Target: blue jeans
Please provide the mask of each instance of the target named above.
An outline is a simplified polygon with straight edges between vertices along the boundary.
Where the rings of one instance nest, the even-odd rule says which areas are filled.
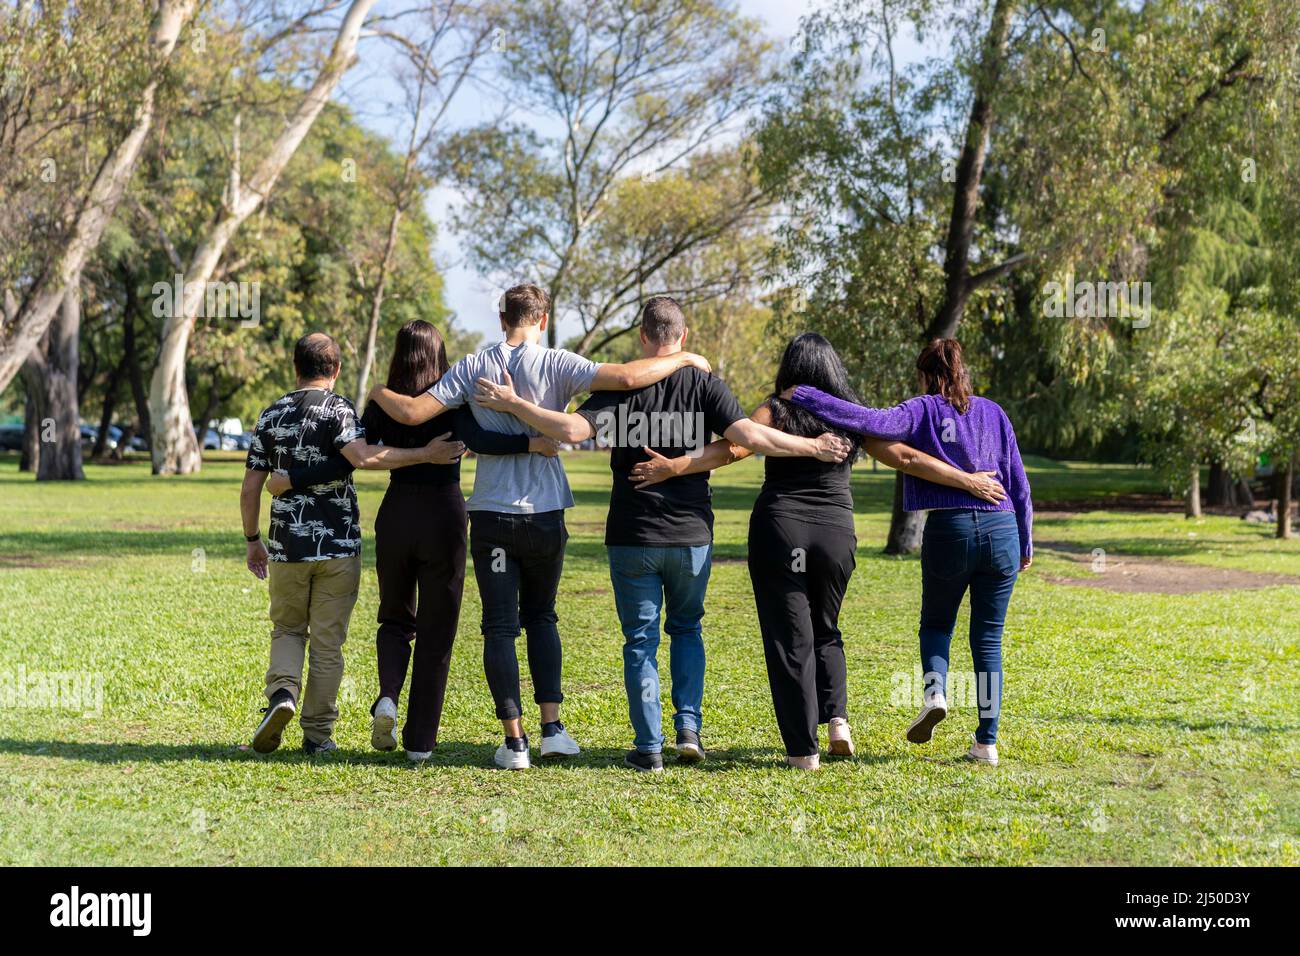
[[[1003,679],[1001,646],[1005,617],[1019,570],[1020,544],[1014,513],[948,509],[930,512],[924,530],[921,561],[923,593],[919,634],[921,659],[926,693],[934,686],[946,693],[950,643],[959,608],[968,587],[971,593],[970,644],[976,680],[979,720],[975,738],[981,744],[996,743]]]
[[[690,547],[609,546],[607,550],[617,611],[624,637],[624,677],[636,750],[648,753],[661,753],[664,744],[657,653],[660,640],[660,614],[666,603],[665,629],[670,639],[670,664],[675,728],[700,732],[705,663],[701,624],[704,613],[704,599],[710,573],[712,544]]]

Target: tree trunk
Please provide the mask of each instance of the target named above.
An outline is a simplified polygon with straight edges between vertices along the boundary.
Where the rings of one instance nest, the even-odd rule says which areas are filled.
[[[144,384],[144,377],[139,355],[138,342],[136,334],[136,319],[141,312],[135,285],[135,275],[128,270],[124,270],[126,297],[126,305],[124,315],[123,352],[138,424],[138,433],[148,437],[152,433],[147,390]]]
[[[892,555],[903,555],[916,553],[920,550],[926,518],[926,512],[907,512],[903,510],[903,491],[904,473],[896,472],[890,528],[884,553]]]
[[[954,337],[960,323],[966,302],[972,289],[969,271],[969,257],[977,216],[979,193],[993,118],[993,104],[1005,56],[1014,4],[1011,0],[997,0],[973,79],[973,99],[955,177],[953,203],[945,246],[944,275],[944,297],[926,333],[926,339]]]
[[[40,454],[40,423],[38,390],[39,384],[25,363],[22,376],[25,392],[24,434],[19,467],[20,472],[36,473],[38,467]]]
[[[106,382],[98,432],[91,456],[93,460],[103,457],[107,449],[108,434],[115,411],[120,381],[124,373],[127,359],[125,351],[117,364],[109,370],[108,377]]]
[[[150,42],[156,53],[149,80],[140,94],[129,131],[105,156],[79,209],[66,245],[28,292],[12,321],[6,322],[6,339],[0,346],[0,392],[6,388],[39,343],[62,306],[66,289],[79,285],[82,267],[95,249],[127,186],[152,125],[155,113],[155,97],[180,31],[193,14],[196,0],[162,0],[150,29]]]
[[[1186,494],[1185,517],[1190,518],[1200,518],[1202,514],[1200,486],[1200,467],[1198,463],[1191,467],[1188,478],[1189,482]]]
[[[1294,451],[1287,454],[1286,468],[1279,472],[1280,486],[1278,493],[1278,504],[1276,537],[1280,539],[1287,539],[1291,538],[1292,520],[1292,494],[1293,480],[1295,476],[1295,463],[1296,457]]]
[[[33,363],[33,369],[39,373],[40,387],[37,392],[37,414],[42,438],[36,480],[78,480],[83,478],[80,423],[77,388],[78,348],[80,328],[80,290],[73,287],[67,290],[58,317],[49,327],[44,357],[40,363]]]
[[[205,291],[229,242],[244,221],[266,200],[278,179],[353,60],[364,19],[376,0],[353,0],[338,29],[329,57],[294,113],[248,181],[243,183],[239,155],[239,127],[236,123],[233,160],[224,205],[208,232],[200,238],[185,271],[181,313],[166,318],[158,360],[151,383],[149,402],[152,429],[151,454],[154,474],[187,474],[199,471],[202,457],[193,431],[185,379],[185,369],[189,338],[205,296]]]
[[[1254,508],[1254,492],[1248,479],[1244,477],[1237,479],[1234,488],[1234,507],[1242,507],[1249,511]]]
[[[401,202],[395,204],[390,219],[389,229],[372,296],[371,309],[365,351],[358,372],[354,404],[357,410],[363,410],[369,387],[369,381],[375,358],[378,328],[380,322],[388,273],[399,235],[399,225],[402,212]]]
[[[1220,460],[1211,460],[1204,504],[1216,507],[1232,507],[1235,503],[1235,489],[1231,477]]]

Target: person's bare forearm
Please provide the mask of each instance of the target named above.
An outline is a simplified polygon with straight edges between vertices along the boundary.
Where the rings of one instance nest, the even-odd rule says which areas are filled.
[[[516,396],[508,405],[508,411],[522,422],[549,437],[562,442],[579,442],[591,437],[594,433],[590,422],[579,414],[549,410]]]
[[[426,392],[416,396],[408,396],[394,391],[385,386],[377,386],[370,392],[370,398],[378,403],[383,410],[397,422],[408,425],[419,425],[436,416],[444,407],[442,403]]]
[[[604,363],[598,369],[591,385],[591,391],[610,390],[632,390],[656,383],[689,364],[685,353],[676,353],[668,355],[644,358],[624,363]]]
[[[917,450],[905,444],[877,439],[864,439],[863,446],[868,453],[886,466],[913,476],[936,483],[968,491],[971,483],[970,475],[926,453]]]
[[[751,456],[753,452],[744,446],[734,443],[725,438],[720,438],[705,446],[700,455],[694,457],[687,455],[672,459],[674,473],[678,475],[686,475],[712,471]]]
[[[241,521],[245,537],[251,536],[259,532],[262,489],[266,479],[266,472],[248,472],[241,487],[240,500]],[[255,473],[261,478],[251,478]]]
[[[354,443],[344,447],[342,453],[356,468],[373,470],[394,469],[428,461],[427,449],[423,447],[405,448]]]
[[[740,419],[728,427],[725,438],[754,452],[758,452],[776,457],[813,457],[817,456],[818,446],[813,439],[788,434],[747,419]]]

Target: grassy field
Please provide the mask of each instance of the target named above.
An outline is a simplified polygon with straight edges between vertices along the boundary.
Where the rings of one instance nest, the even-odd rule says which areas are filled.
[[[303,758],[295,724],[282,750],[268,759],[243,749],[258,718],[267,645],[266,588],[243,569],[237,510],[240,463],[210,460],[197,477],[152,480],[144,464],[88,467],[85,483],[37,485],[8,458],[0,469],[0,864],[693,864],[712,863],[963,864],[1300,864],[1300,588],[1294,585],[1176,594],[1123,593],[1047,580],[1088,577],[1091,552],[1300,576],[1300,542],[1279,543],[1237,519],[1104,511],[1046,515],[1038,522],[1039,558],[1018,586],[1008,622],[1000,768],[976,768],[959,760],[975,723],[971,709],[960,707],[924,748],[906,744],[919,598],[919,564],[880,556],[892,473],[856,470],[859,560],[842,619],[849,661],[850,709],[859,755],[810,775],[783,770],[745,565],[744,535],[762,465],[748,460],[716,476],[717,554],[704,626],[710,658],[704,710],[708,763],[648,778],[620,767],[630,736],[621,679],[621,647],[601,541],[609,478],[604,458],[577,453],[566,460],[577,500],[558,610],[565,643],[566,723],[586,750],[573,761],[512,774],[489,768],[499,732],[482,672],[476,588],[468,583],[439,750],[425,767],[369,750],[367,708],[376,690],[373,627],[377,598],[369,534],[386,478],[372,474],[359,478],[368,564],[351,634],[336,757]],[[1033,461],[1029,470],[1037,501],[1079,501],[1157,489],[1143,470]],[[57,702],[15,692],[18,681],[72,674]],[[970,667],[963,614],[954,648],[953,671]],[[102,705],[66,709],[70,696],[102,688]]]

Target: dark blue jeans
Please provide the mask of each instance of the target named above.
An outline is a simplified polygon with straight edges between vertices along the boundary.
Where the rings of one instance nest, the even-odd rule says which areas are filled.
[[[705,594],[710,576],[712,545],[671,547],[613,546],[607,547],[616,607],[625,641],[623,653],[625,685],[636,750],[646,753],[660,753],[664,747],[657,652],[660,642],[660,616],[666,604],[667,612],[664,628],[670,639],[670,667],[675,728],[701,732],[706,653],[701,633]]]
[[[983,744],[996,743],[1003,681],[1001,644],[1006,614],[1019,570],[1020,544],[1014,513],[947,509],[930,512],[924,530],[921,564],[923,593],[919,634],[921,659],[926,692],[936,686],[946,693],[950,643],[960,605],[968,588],[971,594],[970,645],[974,667],[979,713],[976,741]]]

